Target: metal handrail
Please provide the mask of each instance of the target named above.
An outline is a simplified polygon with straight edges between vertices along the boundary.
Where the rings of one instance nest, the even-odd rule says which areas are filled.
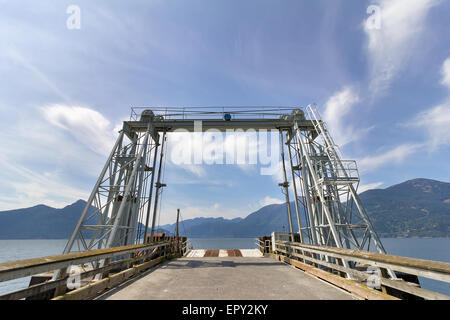
[[[178,119],[199,119],[203,118],[207,119],[212,117],[215,118],[217,117],[222,118],[225,112],[232,115],[234,119],[245,119],[249,117],[253,118],[257,117],[262,119],[267,118],[278,118],[282,116],[291,114],[293,110],[299,109],[299,106],[285,106],[281,107],[275,106],[224,106],[222,107],[214,106],[196,107],[176,106],[169,107],[153,106],[137,106],[135,107],[131,107],[131,111],[130,120],[134,120],[137,121],[144,110],[152,110],[155,115],[162,115],[165,119],[169,119],[173,120]]]

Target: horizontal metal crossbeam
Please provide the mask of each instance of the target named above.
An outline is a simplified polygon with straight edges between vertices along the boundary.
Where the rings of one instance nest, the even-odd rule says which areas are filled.
[[[264,129],[268,130],[275,129],[290,130],[293,124],[291,120],[279,119],[257,119],[235,120],[228,121],[215,119],[200,119],[196,120],[192,119],[186,120],[156,120],[152,121],[152,126],[157,132],[180,130],[185,130],[189,132],[194,132],[196,121],[201,122],[201,129],[203,133],[207,130],[214,129],[224,132],[227,130],[236,129],[251,129],[260,130]],[[142,121],[124,121],[124,132],[145,132],[148,126],[148,122]],[[305,120],[303,121],[298,121],[300,130],[305,131],[315,130],[312,121]]]

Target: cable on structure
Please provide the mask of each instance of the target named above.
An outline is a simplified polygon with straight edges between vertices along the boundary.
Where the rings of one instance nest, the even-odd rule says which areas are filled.
[[[157,215],[158,219],[158,225],[159,229],[161,227],[160,222],[161,213],[163,204],[163,194],[164,188],[162,187],[161,186],[159,195],[160,201],[160,206],[159,206]],[[163,157],[162,174],[161,181],[164,181],[166,164],[167,158],[167,153],[166,155],[167,149],[167,144],[166,142],[164,145],[164,150],[161,150],[162,153],[163,151]],[[167,143],[167,139],[166,131],[164,134],[164,138]]]

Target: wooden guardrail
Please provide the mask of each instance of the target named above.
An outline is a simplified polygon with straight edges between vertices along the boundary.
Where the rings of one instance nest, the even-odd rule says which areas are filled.
[[[337,275],[343,278],[350,278],[354,282],[367,285],[370,287],[375,283],[379,283],[379,288],[383,293],[392,294],[398,296],[398,292],[426,299],[435,300],[450,300],[449,296],[421,288],[417,284],[406,281],[400,278],[394,280],[388,276],[387,269],[400,273],[408,274],[445,282],[450,283],[450,263],[390,255],[371,252],[330,247],[310,245],[295,242],[277,241],[275,243],[276,252],[274,254],[286,257],[287,262],[295,262],[296,266],[307,269],[314,267],[322,272],[326,272]],[[375,267],[377,274],[372,274],[364,271],[364,265]],[[344,267],[342,260],[349,262],[350,267]]]
[[[171,255],[183,255],[184,243],[179,243],[179,247],[173,242],[165,242],[118,247],[113,248],[71,253],[16,261],[0,263],[0,282],[16,279],[56,270],[67,270],[75,266],[84,271],[75,274],[81,285],[73,291],[78,292],[82,291],[89,287],[90,293],[95,292],[91,288],[96,286],[100,288],[97,283],[102,283],[110,288],[134,275],[155,265]],[[42,283],[32,285],[27,288],[6,294],[0,296],[0,300],[13,300],[39,296],[48,295],[49,291],[65,288],[59,291],[61,296],[69,298],[87,298],[93,294],[76,295],[70,292],[66,294],[67,284],[75,277],[68,272],[63,272],[60,278],[54,280],[50,279]],[[101,275],[102,280],[95,281],[95,275]],[[109,273],[114,271],[119,272],[110,276]]]

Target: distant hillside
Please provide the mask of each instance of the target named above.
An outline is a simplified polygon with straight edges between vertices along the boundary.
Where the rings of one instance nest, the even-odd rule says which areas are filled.
[[[29,208],[4,211],[0,212],[0,239],[65,239],[70,236],[77,223],[81,213],[87,203],[82,200],[78,201],[61,209],[54,208],[43,205],[39,205]]]
[[[45,205],[39,205],[28,208],[5,211],[0,211],[0,239],[68,239],[71,235],[75,227],[86,204],[85,200],[78,200],[72,204],[60,209],[53,208]],[[158,229],[157,232],[166,232],[166,230]],[[85,235],[89,235],[86,231]]]
[[[220,218],[198,218],[182,221],[179,226],[180,232],[187,236],[196,238],[201,237],[207,238],[220,237],[256,237],[262,235],[267,235],[274,231],[282,231],[284,225],[287,231],[288,222],[286,204],[273,204],[264,207],[249,215],[245,219],[239,218],[231,220]],[[175,229],[175,224],[170,225],[164,225],[161,227],[171,231]],[[293,203],[291,208],[294,210]]]
[[[443,182],[427,179],[414,179],[383,189],[370,190],[365,192],[360,195],[362,201],[372,220],[375,230],[383,237],[450,237],[450,183]]]
[[[368,190],[359,195],[371,219],[378,234],[382,237],[450,237],[450,183],[443,182],[427,179],[414,179],[384,189]],[[255,237],[263,234],[267,235],[274,231],[281,231],[284,225],[287,231],[288,222],[286,204],[273,204],[262,208],[243,219],[235,221],[228,220],[221,218],[203,220],[199,218],[184,221],[184,231],[181,225],[179,229],[189,237]],[[295,206],[291,203],[293,218],[294,229],[296,229]],[[162,227],[169,230],[174,230],[174,225],[166,225]]]
[[[450,183],[441,182],[427,179],[414,179],[383,189],[370,190],[360,194],[361,200],[370,216],[376,230],[381,237],[450,237]],[[57,209],[42,205],[21,209],[0,212],[0,239],[47,239],[68,238],[71,234],[85,205],[85,201],[80,200],[62,209]],[[262,235],[267,235],[274,231],[282,231],[284,226],[287,231],[288,226],[286,204],[273,204],[264,207],[250,214],[244,218],[229,219],[219,218],[198,218],[186,220],[180,223],[180,234],[190,237],[254,237]],[[158,227],[174,233],[175,224]],[[293,217],[294,228],[297,229],[294,206],[291,202]]]

